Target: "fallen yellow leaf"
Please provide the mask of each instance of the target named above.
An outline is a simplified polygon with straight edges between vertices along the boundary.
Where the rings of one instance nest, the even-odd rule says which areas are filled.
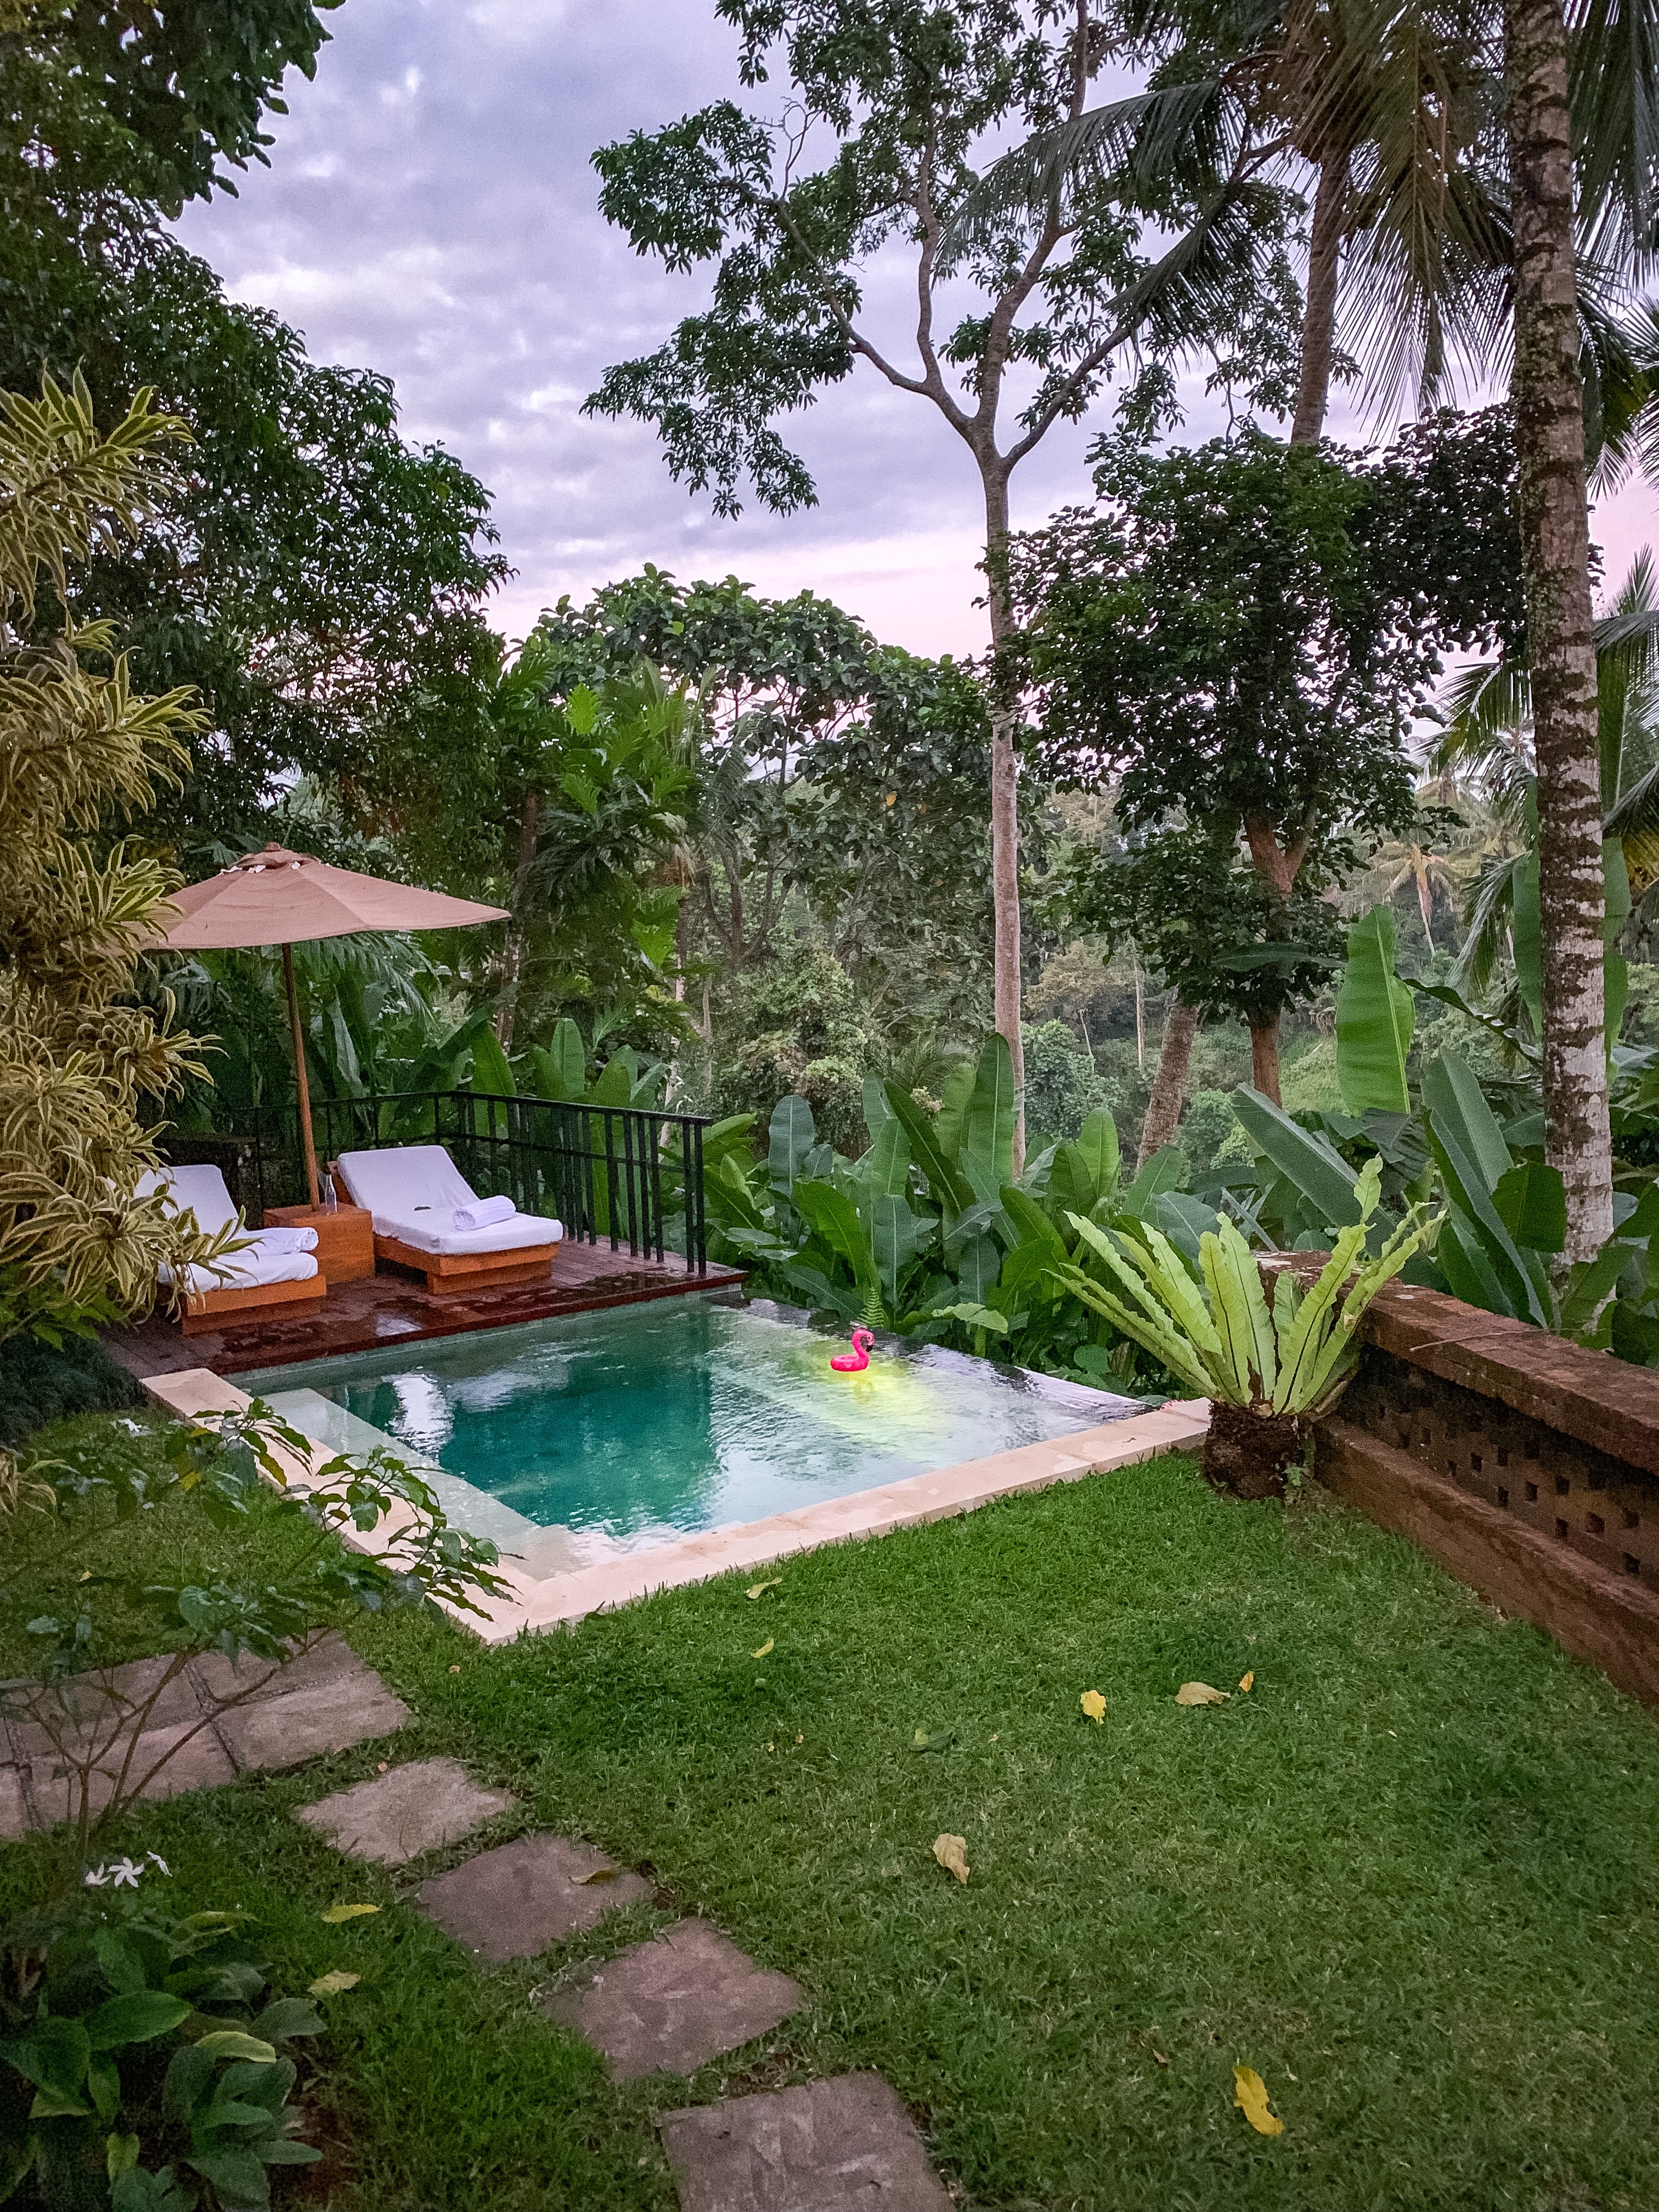
[[[1254,1680],[1254,1669],[1247,1671],[1241,1679],[1238,1685],[1239,1691],[1244,1694],[1249,1694],[1252,1690]]]
[[[1182,1685],[1174,1699],[1178,1705],[1189,1707],[1218,1704],[1229,1700],[1230,1693],[1224,1692],[1202,1681],[1190,1681]]]
[[[959,1883],[966,1885],[969,1871],[966,1853],[965,1837],[942,1832],[936,1839],[933,1847],[934,1856],[942,1868],[954,1875]]]
[[[1081,1694],[1080,1700],[1081,1709],[1085,1714],[1097,1725],[1103,1722],[1107,1703],[1101,1693],[1095,1690],[1089,1690]]]
[[[748,1588],[745,1594],[750,1601],[758,1601],[769,1589],[780,1586],[782,1577],[779,1577],[761,1581]]]
[[[349,1990],[358,1984],[362,1977],[354,1972],[337,1970],[322,1976],[308,1985],[308,1993],[315,1996],[330,1996]]]
[[[769,1638],[763,1644],[751,1653],[751,1657],[757,1660],[767,1656],[775,1649],[775,1639]]]
[[[583,1875],[572,1878],[578,1886],[595,1886],[610,1883],[618,1879],[620,1870],[613,1867],[599,1867]]]
[[[1268,2093],[1261,2078],[1253,2069],[1235,2064],[1235,2106],[1243,2111],[1249,2123],[1257,2133],[1268,2136],[1275,2136],[1284,2132],[1284,2123],[1268,2110]]]
[[[325,1910],[319,1917],[324,1924],[337,1925],[358,1917],[378,1914],[380,1908],[376,1905],[366,1903],[338,1905]]]

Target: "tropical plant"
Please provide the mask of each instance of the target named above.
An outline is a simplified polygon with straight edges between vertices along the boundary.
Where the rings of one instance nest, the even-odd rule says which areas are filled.
[[[148,1009],[132,997],[138,951],[177,878],[136,839],[99,840],[111,817],[142,816],[184,762],[183,735],[200,720],[183,690],[149,698],[133,692],[125,659],[116,656],[111,626],[46,608],[48,589],[60,611],[92,546],[131,544],[149,525],[167,480],[155,449],[183,431],[142,392],[112,432],[100,434],[84,382],[64,391],[47,377],[39,401],[0,393],[0,849],[6,856],[0,875],[0,1337],[28,1327],[44,1334],[149,1306],[162,1267],[174,1274],[219,1249],[138,1188],[158,1155],[140,1115],[200,1071],[199,1042],[175,1027],[170,1002]]]
[[[1461,775],[1472,784],[1508,834],[1511,849],[1491,852],[1473,885],[1454,981],[1478,995],[1486,990],[1503,950],[1511,951],[1536,1041],[1541,1031],[1542,960],[1538,822],[1531,690],[1524,649],[1519,647],[1460,672],[1448,690],[1432,762],[1441,775]],[[1659,878],[1659,588],[1650,550],[1636,557],[1606,611],[1595,623],[1600,805],[1603,813],[1604,920],[1617,923]],[[1604,958],[1604,1024],[1609,1042],[1616,1040],[1623,992],[1615,957]]]
[[[1283,1491],[1285,1471],[1304,1449],[1304,1427],[1331,1409],[1358,1363],[1358,1323],[1377,1294],[1437,1233],[1439,1217],[1414,1208],[1373,1255],[1364,1254],[1381,1199],[1382,1163],[1373,1162],[1352,1186],[1355,1219],[1342,1229],[1315,1281],[1304,1289],[1289,1264],[1277,1269],[1269,1306],[1256,1255],[1234,1224],[1225,1221],[1200,1237],[1196,1268],[1152,1225],[1137,1235],[1070,1214],[1070,1224],[1105,1271],[1105,1281],[1071,1263],[1053,1271],[1066,1288],[1212,1403],[1212,1427],[1205,1446],[1205,1472],[1240,1496],[1256,1497]]]
[[[235,1911],[174,1916],[155,1894],[170,1869],[154,1851],[138,1859],[118,1857],[88,1869],[84,1885],[67,1897],[25,1911],[0,1932],[0,2196],[32,2185],[30,2203],[107,2206],[111,2212],[190,2212],[197,2196],[171,2161],[199,2177],[222,2212],[262,2212],[270,2203],[270,2169],[315,2163],[323,2154],[299,2138],[305,2116],[290,2100],[298,2072],[289,2046],[325,2032],[324,2020],[309,1998],[270,1996],[268,1967],[248,1933],[252,1916]]]
[[[637,132],[596,154],[603,210],[637,246],[677,270],[715,262],[711,308],[686,320],[661,350],[611,368],[586,404],[592,412],[641,418],[657,426],[672,472],[733,514],[746,476],[767,506],[787,513],[816,497],[809,472],[772,425],[864,362],[895,390],[928,402],[971,453],[983,496],[991,632],[1000,648],[1012,626],[1003,570],[1012,472],[1058,423],[1083,416],[1115,370],[1132,369],[1131,410],[1146,422],[1170,406],[1175,361],[1207,345],[1229,353],[1247,386],[1283,372],[1287,294],[1275,247],[1279,206],[1246,165],[1217,184],[1211,173],[1169,178],[1131,221],[1116,209],[1057,197],[965,254],[942,249],[943,228],[975,185],[985,153],[1007,129],[1039,130],[1079,113],[1108,45],[1085,6],[1024,12],[1000,0],[893,0],[874,10],[855,0],[718,0],[740,35],[739,74],[751,86],[781,67],[793,95],[777,119],[765,122],[725,100],[655,133]],[[1015,696],[1002,682],[992,696],[990,796],[995,1017],[1020,1084],[1020,928]],[[920,305],[914,366],[903,367],[877,342],[860,308],[866,269],[902,245],[912,263]],[[967,284],[966,312],[947,334],[934,321]],[[816,169],[807,155],[823,137],[828,158]],[[1013,398],[1028,371],[1036,391]]]

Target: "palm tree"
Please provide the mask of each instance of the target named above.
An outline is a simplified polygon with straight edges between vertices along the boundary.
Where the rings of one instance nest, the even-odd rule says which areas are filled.
[[[1485,988],[1511,926],[1518,874],[1538,853],[1541,865],[1535,724],[1531,678],[1524,661],[1503,659],[1463,671],[1451,685],[1433,763],[1443,775],[1465,776],[1508,835],[1514,850],[1489,854],[1474,887],[1459,966],[1460,978],[1478,991]],[[1596,746],[1597,865],[1605,839],[1619,839],[1633,901],[1659,882],[1659,571],[1650,549],[1638,554],[1607,611],[1593,626],[1597,710]],[[1598,957],[1601,946],[1598,875]]]

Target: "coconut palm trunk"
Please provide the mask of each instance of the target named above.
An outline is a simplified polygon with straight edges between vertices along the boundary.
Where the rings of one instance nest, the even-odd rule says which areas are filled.
[[[1018,763],[1013,740],[1018,710],[1008,696],[1006,678],[997,668],[991,705],[991,830],[994,914],[994,1021],[1009,1047],[1017,1100],[1013,1169],[1017,1176],[1023,1170],[1024,1130],[1022,1012],[1023,984],[1022,925],[1019,890]],[[984,452],[978,453],[985,497],[988,615],[994,656],[999,657],[1017,628],[1008,586],[1009,498],[1006,470]]]
[[[1542,1083],[1548,1161],[1562,1173],[1567,1200],[1566,1264],[1592,1256],[1612,1233],[1612,1166],[1604,1032],[1603,921],[1605,906],[1595,660],[1592,625],[1565,24],[1560,0],[1504,0],[1505,125],[1509,145],[1515,247],[1515,359],[1511,387],[1519,466],[1522,538],[1537,778],[1542,985]]]

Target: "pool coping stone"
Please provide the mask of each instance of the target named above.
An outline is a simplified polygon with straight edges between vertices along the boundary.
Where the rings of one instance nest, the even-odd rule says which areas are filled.
[[[873,1537],[976,1510],[995,1500],[1138,1464],[1166,1452],[1197,1448],[1208,1431],[1209,1406],[1201,1401],[1175,1401],[1067,1436],[970,1461],[726,1528],[718,1528],[541,1579],[524,1575],[505,1559],[498,1570],[507,1589],[502,1598],[482,1601],[478,1615],[445,1604],[451,1621],[488,1645],[507,1643],[524,1632],[574,1626],[590,1614],[733,1571],[762,1568],[825,1544]],[[143,1378],[148,1395],[184,1419],[248,1408],[252,1397],[210,1370],[200,1368]],[[276,1445],[272,1452],[296,1492],[312,1480],[311,1459]],[[399,1530],[402,1516],[394,1514],[370,1537],[344,1530],[343,1541],[371,1555]]]

